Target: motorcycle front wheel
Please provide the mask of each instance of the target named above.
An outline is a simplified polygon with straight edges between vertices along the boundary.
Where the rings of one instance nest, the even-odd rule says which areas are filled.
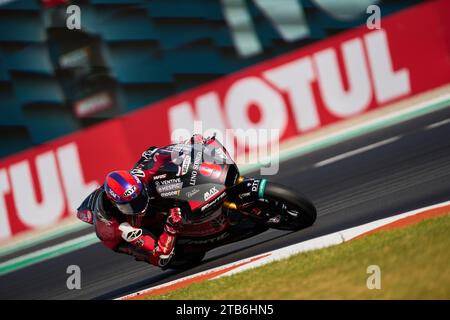
[[[299,230],[310,226],[315,222],[317,215],[316,209],[312,202],[305,196],[282,185],[275,183],[267,182],[265,188],[264,193],[262,198],[256,201],[248,208],[244,210],[251,216],[255,217],[255,220],[271,228],[283,230]]]

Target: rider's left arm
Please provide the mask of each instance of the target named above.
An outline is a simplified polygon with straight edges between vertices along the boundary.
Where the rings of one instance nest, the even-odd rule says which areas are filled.
[[[167,259],[173,253],[175,242],[181,223],[181,210],[178,208],[171,209],[163,230],[160,236],[156,238],[148,234],[144,234],[143,230],[139,228],[135,228],[126,223],[122,223],[119,228],[122,232],[122,238],[131,245],[133,246],[135,252],[140,254],[144,253],[147,258],[146,260],[152,264],[159,265],[159,259]]]

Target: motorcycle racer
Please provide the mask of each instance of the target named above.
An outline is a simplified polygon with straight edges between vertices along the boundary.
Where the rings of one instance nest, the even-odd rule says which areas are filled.
[[[105,246],[117,252],[132,255],[138,260],[145,261],[157,266],[164,266],[169,262],[174,253],[174,246],[178,231],[182,223],[182,217],[180,208],[174,207],[167,212],[152,211],[149,204],[154,197],[149,190],[148,185],[161,165],[177,165],[171,162],[170,155],[158,152],[159,148],[151,147],[143,153],[141,158],[130,172],[121,170],[111,172],[107,175],[103,185],[93,192],[86,198],[78,209],[77,217],[81,220],[93,224],[98,237]]]

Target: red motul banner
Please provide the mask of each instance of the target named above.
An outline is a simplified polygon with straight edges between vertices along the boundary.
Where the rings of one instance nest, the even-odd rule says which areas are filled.
[[[6,239],[24,231],[50,226],[71,215],[89,192],[99,185],[110,170],[131,168],[145,148],[168,144],[174,139],[197,131],[207,135],[217,131],[219,140],[224,140],[226,130],[271,129],[278,130],[281,142],[287,139],[378,108],[431,89],[450,83],[450,2],[442,0],[426,3],[382,19],[380,30],[368,30],[365,26],[251,67],[218,80],[89,129],[58,139],[43,146],[31,149],[0,161],[0,239]],[[258,140],[257,144],[270,144],[271,138]],[[246,142],[235,136],[237,145]],[[194,128],[199,123],[202,128]]]
[[[41,147],[37,147],[0,161],[0,238],[8,238],[23,231],[49,226],[74,213],[85,197],[102,182],[102,178],[114,167],[127,168],[135,159],[131,157],[132,153],[127,149],[127,139],[120,121],[114,120],[100,126],[94,127],[57,140]]]
[[[176,129],[185,128],[192,132],[194,120],[202,120],[202,130],[207,131],[211,127],[223,132],[227,129],[278,129],[282,140],[310,131],[347,118],[379,108],[396,101],[450,82],[449,44],[450,4],[444,0],[428,3],[382,19],[382,30],[368,30],[365,26],[246,69],[159,103],[150,108],[145,108],[125,117],[125,126],[136,136],[142,136],[143,140],[136,139],[129,145],[136,153],[145,146],[147,140],[156,144],[168,142],[168,138]],[[134,125],[147,119],[153,124],[156,116],[159,123],[150,133],[148,127]]]

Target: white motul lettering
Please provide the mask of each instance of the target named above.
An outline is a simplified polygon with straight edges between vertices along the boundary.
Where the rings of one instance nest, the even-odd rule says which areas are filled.
[[[211,135],[216,134],[216,138],[220,141],[223,141],[225,147],[232,155],[234,151],[234,144],[230,141],[226,140],[223,134],[226,130],[226,126],[225,124],[220,106],[221,104],[217,93],[213,92],[208,93],[200,96],[195,100],[195,104],[197,112],[199,119],[203,121],[203,128],[201,133],[206,137]]]
[[[171,141],[174,143],[178,143],[188,139],[192,136],[193,133],[199,133],[205,136],[215,133],[218,140],[224,142],[227,149],[232,155],[234,151],[234,147],[233,142],[223,137],[223,133],[226,132],[226,127],[220,107],[220,102],[216,92],[210,92],[200,96],[195,100],[196,104],[196,113],[194,113],[190,103],[186,102],[181,103],[170,108],[168,112],[169,122],[171,132]]]
[[[7,238],[11,236],[11,230],[9,222],[7,207],[6,206],[5,195],[10,192],[10,188],[7,176],[6,170],[2,169],[0,172],[0,239]]]
[[[409,94],[411,90],[410,85],[409,70],[405,68],[395,71],[393,69],[391,56],[389,50],[389,46],[386,34],[384,30],[375,31],[365,35],[364,39],[374,84],[376,98],[379,103],[383,103],[403,95]]]
[[[174,143],[179,143],[189,138],[193,132],[193,124],[195,120],[191,105],[187,102],[183,102],[170,108],[168,111],[169,123],[171,131],[171,141]]]
[[[257,152],[259,148],[257,146],[267,146],[269,143],[268,135],[264,136],[258,135],[258,132],[264,131],[262,130],[246,129],[248,130],[238,129],[234,129],[233,132],[234,136],[239,143],[235,151],[237,155],[246,155],[244,161],[248,161],[250,163],[254,163],[258,161],[258,156]],[[249,148],[250,152],[246,154],[246,148]],[[264,141],[261,139],[266,139],[263,144],[260,142]]]
[[[364,58],[364,53],[362,43],[360,39],[354,39],[343,43],[341,48],[348,82],[348,90],[345,90],[341,79],[336,54],[333,49],[328,49],[321,51],[314,55],[315,62],[317,67],[320,88],[324,102],[329,111],[340,117],[347,117],[363,111],[369,106],[372,95],[371,85],[367,67]]]
[[[287,126],[287,110],[281,95],[262,80],[256,77],[249,77],[236,81],[229,89],[225,98],[225,108],[228,119],[233,119],[230,123],[234,129],[240,129],[245,131],[249,129],[276,129],[280,130],[280,136],[282,136]],[[259,108],[261,115],[261,120],[257,123],[253,123],[248,120],[247,109],[252,104]],[[239,137],[236,137],[239,143],[245,144],[245,141],[240,141]],[[260,144],[264,144],[268,141],[256,141]]]
[[[302,58],[275,68],[264,73],[264,77],[270,81],[275,86],[279,89],[288,93],[288,97],[293,109],[296,125],[299,131],[304,131],[318,127],[320,124],[320,119],[318,114],[316,105],[311,87],[311,82],[315,80],[315,76],[310,58]]]
[[[204,122],[203,133],[201,133],[205,136],[212,136],[218,129],[221,133],[225,131],[225,124],[221,118],[222,113],[220,107],[220,101],[218,95],[214,92],[210,92],[200,96],[195,100],[195,105],[197,113]]]
[[[74,142],[61,147],[57,151],[57,156],[64,186],[68,202],[68,208],[75,213],[77,208],[86,196],[98,187],[98,184],[94,181],[87,183],[85,183],[79,157],[77,146]]]
[[[169,109],[169,121],[172,134],[171,139],[174,142],[180,142],[189,138],[194,133],[204,133],[202,132],[194,132],[194,127],[193,125],[196,119],[201,120],[202,122],[202,128],[204,132],[208,131],[209,129],[213,129],[225,132],[225,124],[222,119],[222,114],[220,108],[220,103],[216,93],[211,92],[196,98],[196,116],[189,102],[184,102],[174,106]]]
[[[34,228],[47,226],[57,221],[64,212],[65,206],[64,201],[64,197],[58,175],[55,157],[53,152],[46,152],[36,157],[35,163],[42,197],[42,200],[39,204],[36,199],[35,188],[32,181],[30,169],[28,161],[22,161],[11,166],[10,169],[10,174],[13,193],[14,201],[18,216],[25,225]]]

